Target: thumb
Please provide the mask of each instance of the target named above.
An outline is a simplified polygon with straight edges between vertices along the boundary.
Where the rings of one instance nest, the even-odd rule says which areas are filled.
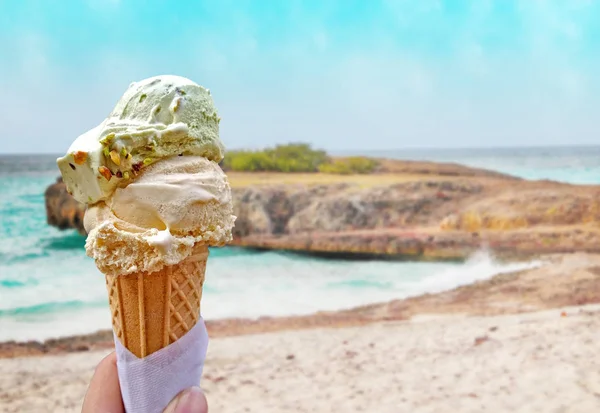
[[[164,413],[207,413],[208,409],[207,400],[199,387],[192,387],[192,388],[182,391],[172,400],[164,411]]]
[[[124,413],[124,408],[122,402],[116,362],[116,356],[114,352],[103,359],[98,365],[93,376],[84,400],[82,409],[82,413]]]

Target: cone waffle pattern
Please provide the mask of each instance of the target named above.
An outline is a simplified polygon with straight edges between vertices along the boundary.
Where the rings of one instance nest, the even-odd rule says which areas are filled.
[[[126,348],[138,357],[145,357],[173,343],[194,327],[200,316],[200,305],[208,252],[206,245],[197,245],[187,259],[174,266],[165,267],[161,271],[150,273],[142,273],[119,276],[106,276],[106,280],[113,327],[116,336]]]

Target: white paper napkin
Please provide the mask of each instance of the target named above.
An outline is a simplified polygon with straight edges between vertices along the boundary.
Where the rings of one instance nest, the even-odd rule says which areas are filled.
[[[204,322],[201,317],[194,327],[185,335],[170,345],[144,358],[139,358],[124,347],[115,336],[118,373],[122,396],[126,412],[131,413],[141,412],[148,413],[161,413],[171,400],[182,390],[199,385],[206,355],[208,343],[208,335]]]

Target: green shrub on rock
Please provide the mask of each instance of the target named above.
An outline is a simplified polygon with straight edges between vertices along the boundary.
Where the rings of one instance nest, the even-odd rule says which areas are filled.
[[[317,172],[320,165],[329,160],[326,152],[319,150],[314,150],[307,144],[290,144],[288,145],[279,145],[272,149],[265,150],[274,161],[276,166],[276,170],[282,172]]]
[[[309,144],[294,143],[296,144],[280,145],[260,151],[232,151],[227,153],[222,163],[223,168],[227,170],[240,171],[266,171],[289,172],[317,172],[320,165],[328,161],[327,155],[324,151],[312,149]]]
[[[310,145],[301,143],[294,143],[285,145],[278,145],[273,148],[268,148],[264,150],[251,151],[245,150],[227,152],[225,157],[221,164],[224,170],[255,172],[320,172],[334,174],[367,174],[373,172],[378,165],[375,160],[364,157],[352,157],[337,159],[330,159],[325,151],[312,149]]]
[[[364,157],[350,157],[333,160],[333,162],[322,164],[319,168],[319,172],[334,174],[368,174],[373,172],[378,165],[376,161],[372,159]]]
[[[225,157],[223,163],[225,169],[237,171],[249,171],[253,172],[260,171],[273,171],[277,170],[273,160],[268,154],[262,151],[231,151]]]

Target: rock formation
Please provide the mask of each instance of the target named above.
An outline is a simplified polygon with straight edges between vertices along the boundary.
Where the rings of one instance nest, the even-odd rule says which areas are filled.
[[[45,192],[45,199],[47,220],[48,224],[57,227],[62,230],[72,228],[77,229],[80,233],[85,234],[83,226],[83,214],[85,210],[84,206],[75,200],[72,196],[67,193],[66,187],[61,178],[58,178],[56,183],[49,186]]]
[[[328,255],[337,254],[355,257],[383,256],[396,258],[410,256],[425,259],[460,259],[483,247],[504,255],[527,255],[582,250],[592,252],[600,252],[600,187],[570,185],[547,181],[526,181],[500,174],[457,165],[422,162],[388,161],[368,185],[349,177],[342,182],[320,184],[318,178],[313,184],[297,183],[290,184],[270,183],[239,187],[232,175],[235,213],[238,217],[234,233],[234,245],[264,249],[282,249]],[[82,219],[84,208],[71,198],[60,181],[48,188],[46,195],[48,222],[60,228],[75,228],[83,233]]]

